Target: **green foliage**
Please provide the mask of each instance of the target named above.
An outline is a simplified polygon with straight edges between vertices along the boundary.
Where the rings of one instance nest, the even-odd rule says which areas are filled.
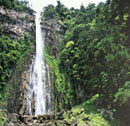
[[[8,88],[9,79],[13,74],[15,72],[15,68],[22,63],[23,60],[25,56],[29,53],[31,45],[32,45],[30,37],[28,34],[25,34],[24,39],[22,39],[15,41],[11,40],[8,36],[1,36],[0,39],[0,60],[1,58],[0,63],[0,102],[2,106],[1,105],[0,107],[4,106],[5,107],[6,107],[6,103],[8,99],[9,87]]]
[[[54,18],[56,15],[57,14],[56,11],[55,7],[52,5],[48,5],[48,7],[45,7],[44,16],[47,18]]]
[[[91,4],[87,7],[81,6],[80,10],[74,9],[65,9],[64,5],[62,5],[59,1],[57,6],[55,7],[60,18],[63,22],[63,27],[65,32],[64,39],[62,43],[62,48],[60,52],[59,59],[59,67],[62,74],[64,74],[66,85],[71,85],[72,90],[73,104],[78,104],[96,94],[100,95],[99,96],[99,104],[104,107],[118,110],[122,107],[124,109],[126,104],[129,109],[129,102],[130,93],[129,89],[130,73],[129,75],[130,69],[130,34],[129,36],[130,30],[130,3],[126,0],[122,1],[116,0],[109,1],[109,0],[105,3],[101,3],[97,6]],[[97,113],[96,118],[103,120]],[[107,123],[103,122],[105,123],[100,125],[107,125]],[[130,114],[128,110],[128,115]]]
[[[66,18],[70,19],[71,18],[70,14],[71,15],[68,9],[62,4],[61,3],[60,1],[57,1],[57,6],[56,7],[52,5],[51,4],[46,7],[45,6],[44,15],[46,18],[57,18],[63,20]]]
[[[115,95],[115,101],[117,101],[121,104],[120,105],[127,103],[129,103],[130,101],[129,102],[130,96],[130,81],[129,81],[125,82],[125,83],[122,88],[119,88],[117,93]]]
[[[7,106],[8,102],[7,104],[8,98],[10,94],[11,85],[9,85],[5,84],[3,90],[4,91],[0,91],[0,109],[4,109],[8,107]]]
[[[104,119],[101,115],[102,114],[90,114],[89,119],[90,117],[91,123],[91,125],[94,126],[110,126],[108,122],[105,120]]]
[[[130,49],[126,46],[128,42],[127,35],[122,32],[122,29],[124,29],[124,24],[120,26],[119,25],[111,24],[109,21],[111,17],[106,15],[113,13],[109,5],[99,5],[97,7],[98,10],[100,6],[100,12],[97,16],[97,12],[95,12],[95,6],[90,5],[86,9],[86,11],[82,11],[86,8],[81,7],[81,11],[76,14],[77,20],[68,20],[68,22],[74,22],[71,24],[67,25],[67,30],[64,39],[65,44],[61,52],[60,58],[61,60],[60,65],[62,71],[70,81],[72,85],[75,97],[78,97],[75,94],[77,87],[81,87],[86,93],[87,96],[96,94],[94,93],[99,93],[101,102],[105,105],[110,105],[115,104],[113,101],[115,95],[119,88],[123,86],[126,81],[128,81],[129,77],[126,72],[130,70],[129,65],[129,60],[130,56],[129,53]],[[129,19],[129,14],[125,12],[123,22]],[[115,20],[121,20],[118,15]],[[72,45],[71,42],[73,41],[75,42]],[[65,22],[67,22],[66,18]],[[107,12],[106,10],[107,7]]]
[[[26,11],[32,14],[34,12],[31,8],[27,7],[28,3],[26,0],[22,1],[16,0],[0,0],[0,6],[3,6],[9,9],[14,9],[18,11]]]
[[[95,95],[90,99],[81,104],[81,105],[83,108],[85,112],[86,115],[87,113],[87,117],[90,119],[91,123],[92,126],[120,126],[120,125],[119,121],[115,119],[111,120],[106,116],[110,116],[108,115],[102,114],[98,111],[96,110],[101,109],[95,105],[99,102],[99,95],[97,94]]]
[[[2,111],[0,109],[0,125],[3,126],[4,126],[8,119],[7,120],[6,114]]]
[[[96,95],[79,105],[73,107],[70,112],[68,112],[64,114],[65,120],[69,121],[67,122],[72,122],[72,120],[74,120],[76,118],[78,122],[78,126],[83,126],[84,124],[88,124],[92,126],[120,126],[119,121],[115,119],[111,120],[106,119],[106,115],[104,114],[102,114],[98,111],[96,110],[99,109],[96,105],[96,103],[97,103],[99,99],[99,95],[97,93]]]
[[[65,75],[64,74],[60,72],[59,65],[59,59],[56,59],[51,56],[48,55],[46,50],[45,53],[46,60],[49,66],[51,73],[51,80],[53,81],[55,82],[53,82],[56,88],[57,93],[58,93],[56,97],[56,94],[54,99],[55,101],[55,110],[63,109],[63,105],[64,106],[68,107],[68,104],[72,104],[70,103],[72,99],[71,92],[72,92],[71,89],[71,84],[70,86],[67,82],[68,85],[66,85]]]
[[[6,7],[11,8],[14,6],[14,0],[10,1],[11,0],[0,0],[0,5],[2,5]]]

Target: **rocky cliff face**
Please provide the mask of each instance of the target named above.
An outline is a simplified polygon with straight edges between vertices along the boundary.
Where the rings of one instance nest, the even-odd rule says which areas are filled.
[[[16,68],[15,72],[12,77],[11,80],[12,86],[14,90],[11,89],[10,94],[11,94],[8,100],[8,111],[11,113],[17,113],[21,115],[25,114],[26,108],[27,95],[28,87],[30,76],[30,67],[32,63],[32,60],[34,55],[35,49],[33,45],[31,51],[27,56],[26,56],[24,60],[21,64],[21,65]]]
[[[48,54],[54,56],[56,58],[58,58],[58,55],[61,47],[61,43],[63,39],[64,33],[63,29],[62,28],[62,21],[54,18],[53,19],[43,18],[42,20],[42,24],[43,22],[42,28],[45,32],[45,45],[48,51]]]
[[[16,113],[24,114],[25,110],[26,95],[27,87],[29,80],[30,71],[30,67],[35,50],[35,43],[34,45],[35,37],[35,30],[34,32],[35,24],[35,19],[34,15],[32,15],[26,12],[17,12],[13,10],[5,9],[4,7],[0,7],[0,30],[3,36],[4,35],[5,35],[9,37],[13,40],[18,40],[22,38],[24,38],[25,33],[27,33],[32,37],[30,38],[33,44],[32,45],[30,52],[25,57],[23,61],[21,61],[20,65],[15,68],[11,77],[10,78],[9,83],[11,88],[10,89],[10,95],[8,99],[8,111],[11,113],[18,112]]]
[[[5,9],[4,7],[0,7],[0,29],[2,29],[3,34],[10,36],[11,39],[18,39],[23,37],[25,32],[32,34],[34,34],[34,15],[30,15],[29,13],[21,12],[17,12],[13,10]]]

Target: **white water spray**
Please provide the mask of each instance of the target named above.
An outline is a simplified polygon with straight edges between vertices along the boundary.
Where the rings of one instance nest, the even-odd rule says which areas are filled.
[[[31,75],[30,76],[30,80],[27,95],[27,108],[26,113],[31,115],[34,114],[35,114],[35,116],[39,115],[43,115],[50,112],[51,108],[51,104],[50,89],[50,81],[49,68],[47,64],[45,63],[43,51],[44,45],[44,37],[43,33],[41,29],[41,23],[40,25],[41,19],[40,12],[37,12],[36,15],[35,24],[36,22],[36,54],[35,59],[32,64],[30,71]]]

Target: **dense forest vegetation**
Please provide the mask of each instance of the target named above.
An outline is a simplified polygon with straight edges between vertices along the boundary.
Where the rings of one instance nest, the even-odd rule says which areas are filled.
[[[31,13],[35,12],[28,6],[28,2],[25,0],[21,1],[17,0],[0,0],[0,6],[4,6],[6,8],[15,10],[20,11],[24,11],[25,12],[26,11]]]
[[[50,68],[51,73],[50,75],[55,87],[54,102],[54,108],[56,111],[65,110],[70,110],[74,106],[78,107],[72,111],[74,118],[78,115],[80,115],[83,107],[85,112],[89,115],[87,119],[89,118],[92,122],[92,126],[120,126],[127,126],[130,122],[130,109],[129,111],[130,105],[130,34],[130,2],[127,0],[108,0],[104,3],[99,3],[96,7],[95,4],[90,4],[86,7],[83,5],[78,9],[71,8],[69,9],[63,5],[59,0],[56,6],[52,5],[45,7],[43,17],[47,22],[52,20],[52,22],[55,20],[61,24],[62,33],[59,33],[54,32],[54,33],[58,39],[59,34],[63,35],[62,41],[57,44],[58,45],[52,44],[50,47],[46,40],[46,44],[45,55]],[[32,41],[33,41],[29,34],[25,33],[23,38],[13,40],[10,37],[0,25],[0,109],[4,109],[7,108],[7,103],[9,92],[9,85],[11,78],[14,74],[17,66],[21,65],[24,59],[31,49]],[[0,0],[0,5],[7,9],[13,9],[18,12],[23,11],[30,12],[32,15],[33,11],[27,7],[27,1],[21,2],[14,0]],[[0,110],[0,124],[5,125],[3,123],[7,121],[6,114]],[[104,110],[108,110],[106,115],[101,113],[101,108],[104,108]],[[109,112],[115,115],[110,116]],[[98,109],[100,113],[99,115]]]
[[[62,21],[62,28],[64,31],[64,37],[62,42],[61,47],[57,60],[50,56],[48,56],[51,63],[53,62],[54,68],[56,70],[57,82],[57,90],[61,93],[60,97],[62,102],[68,107],[79,104],[88,99],[90,99],[97,94],[99,96],[98,100],[97,105],[105,108],[112,111],[115,115],[117,117],[127,125],[130,121],[129,117],[130,113],[129,109],[130,107],[130,47],[129,49],[130,43],[130,2],[127,0],[107,0],[106,3],[99,3],[96,7],[95,4],[90,4],[86,7],[82,6],[78,9],[71,8],[71,9],[66,8],[59,0],[57,6],[50,5],[45,8],[44,15],[46,19],[50,20],[54,19]],[[52,51],[49,50],[48,53]],[[58,66],[56,64],[57,62]]]

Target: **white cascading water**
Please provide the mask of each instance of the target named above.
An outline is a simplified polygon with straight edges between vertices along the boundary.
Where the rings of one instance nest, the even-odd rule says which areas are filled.
[[[44,44],[44,37],[43,33],[41,29],[41,23],[40,25],[41,19],[40,12],[37,12],[36,15],[35,24],[36,22],[36,55],[31,67],[30,72],[30,79],[27,94],[27,106],[26,113],[31,115],[34,114],[35,114],[35,116],[39,115],[43,115],[50,112],[51,108],[51,104],[50,87],[50,81],[49,68],[47,64],[45,63],[44,56],[44,50],[43,52]]]

